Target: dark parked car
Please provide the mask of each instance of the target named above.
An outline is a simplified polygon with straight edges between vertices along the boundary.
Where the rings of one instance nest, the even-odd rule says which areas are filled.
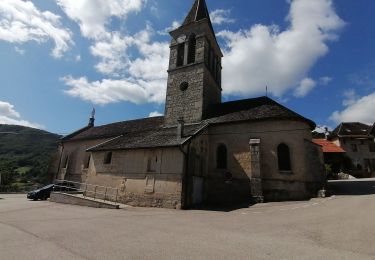
[[[36,200],[45,200],[49,198],[51,193],[52,192],[55,185],[53,184],[51,184],[46,186],[30,192],[27,194],[27,198],[29,199]]]
[[[41,188],[35,190],[28,193],[27,196],[28,199],[37,200],[46,200],[49,198],[52,191],[63,192],[76,192],[77,190],[74,184],[70,183],[63,181],[65,182],[59,182],[55,184],[51,184]]]

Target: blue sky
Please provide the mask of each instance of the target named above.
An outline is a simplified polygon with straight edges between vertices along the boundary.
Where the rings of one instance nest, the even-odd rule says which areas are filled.
[[[141,118],[163,113],[170,37],[166,32],[179,24],[192,6],[193,0],[49,0],[22,1],[18,0],[1,0],[0,5],[0,71],[1,75],[0,96],[0,123],[19,124],[43,128],[49,131],[62,134],[71,132],[87,124],[92,107],[97,108],[96,125],[131,119]],[[263,96],[267,85],[271,97],[299,113],[315,121],[318,125],[334,127],[341,121],[360,121],[371,124],[375,121],[375,28],[371,23],[375,9],[375,0],[296,0],[292,1],[282,0],[207,0],[217,36],[225,56],[223,62],[223,101]]]

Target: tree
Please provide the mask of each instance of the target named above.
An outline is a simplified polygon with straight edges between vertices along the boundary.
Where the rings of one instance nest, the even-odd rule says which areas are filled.
[[[11,165],[13,164],[7,161],[4,160],[0,161],[0,177],[1,175],[0,182],[0,186],[6,186],[10,184],[14,181],[15,173],[14,169],[15,171],[14,165]]]

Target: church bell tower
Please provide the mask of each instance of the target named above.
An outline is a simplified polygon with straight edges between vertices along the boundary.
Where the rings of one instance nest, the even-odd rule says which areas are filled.
[[[183,118],[186,124],[197,123],[207,118],[208,109],[210,105],[221,103],[221,70],[222,72],[221,60],[223,56],[215,35],[205,0],[195,0],[192,8],[180,27],[170,32],[172,38],[170,48],[170,54],[165,114],[165,125],[176,125],[178,120]]]

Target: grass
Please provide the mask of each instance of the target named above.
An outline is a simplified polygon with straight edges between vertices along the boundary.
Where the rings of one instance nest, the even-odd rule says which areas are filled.
[[[23,167],[21,167],[17,169],[16,170],[17,173],[21,175],[27,174],[32,168],[33,167],[27,166]]]

